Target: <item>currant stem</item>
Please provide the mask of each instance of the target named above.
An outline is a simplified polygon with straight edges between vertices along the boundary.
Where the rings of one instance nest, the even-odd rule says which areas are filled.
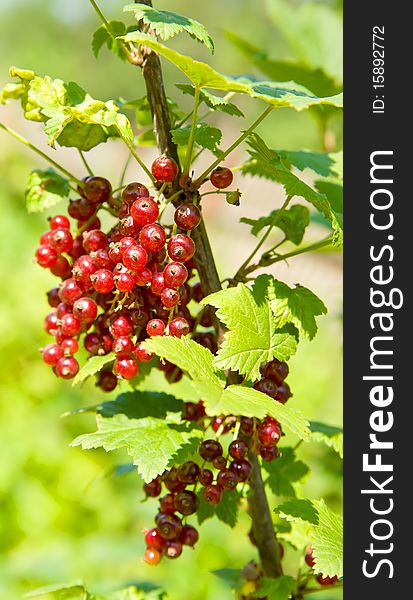
[[[85,157],[83,152],[79,149],[78,148],[78,152],[83,163],[86,169],[90,176],[93,176],[94,174]]]
[[[75,182],[79,185],[83,187],[84,183],[79,179],[62,166],[47,155],[18,133],[4,124],[0,122],[0,128],[1,128],[8,133],[17,140],[35,152],[44,159],[64,174],[71,180]]]
[[[154,177],[151,172],[145,164],[140,158],[134,148],[132,143],[127,140],[123,138],[128,147],[131,154],[135,159],[141,167],[150,178],[153,184],[155,181]]]
[[[270,106],[266,108],[266,109],[247,130],[243,132],[241,136],[226,150],[211,164],[198,178],[194,183],[193,186],[194,189],[199,188],[211,171],[212,171],[234,150],[245,140],[272,111],[274,107]]]
[[[329,245],[331,245],[332,241],[332,235],[323,240],[294,251],[278,256],[271,261],[271,263],[265,263],[268,264],[273,264],[301,254],[320,249]]]
[[[190,134],[189,138],[184,168],[183,175],[183,180],[186,181],[188,177],[191,164],[194,145],[195,140],[195,136],[197,124],[197,117],[200,98],[200,89],[198,86],[195,89],[194,104],[192,116],[192,122]]]

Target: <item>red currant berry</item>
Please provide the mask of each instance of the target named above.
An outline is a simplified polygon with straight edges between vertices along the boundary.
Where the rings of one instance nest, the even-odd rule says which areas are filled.
[[[118,381],[117,377],[113,373],[112,371],[101,371],[98,376],[97,385],[105,392],[111,392],[117,387]]]
[[[156,180],[160,182],[173,182],[176,178],[179,172],[179,168],[176,162],[171,158],[165,155],[162,155],[153,162],[152,167],[152,173]]]
[[[195,422],[199,420],[201,416],[201,412],[199,407],[198,404],[196,404],[192,402],[186,402],[185,401],[183,410],[182,419],[185,420]]]
[[[105,202],[109,199],[112,191],[112,187],[109,181],[102,177],[92,176],[87,178],[83,190],[83,194],[88,200],[94,204],[97,204]]]
[[[234,490],[237,485],[239,481],[237,474],[232,470],[227,468],[223,468],[219,473],[217,479],[217,483],[225,490]]]
[[[86,297],[82,297],[75,301],[73,305],[73,312],[78,318],[82,323],[90,323],[94,321],[97,317],[98,307],[96,303],[92,298]]]
[[[123,253],[122,261],[126,268],[133,270],[138,271],[144,268],[148,261],[148,255],[146,251],[141,245],[136,245],[127,249]]]
[[[151,497],[158,497],[160,494],[162,490],[162,486],[160,481],[159,478],[155,478],[150,482],[144,484],[143,489],[144,492],[146,496]]]
[[[74,278],[70,278],[65,280],[61,286],[59,293],[61,299],[65,304],[71,305],[78,299],[83,295],[83,289],[79,283]]]
[[[139,242],[148,252],[155,253],[159,252],[164,246],[166,241],[166,236],[164,228],[160,225],[156,223],[154,223],[143,226],[139,234]]]
[[[181,205],[176,209],[174,216],[174,220],[177,226],[182,229],[187,230],[191,230],[197,227],[201,220],[201,215],[200,211],[198,207],[192,203],[188,202]]]
[[[276,396],[275,395],[275,400],[283,404],[285,404],[292,395],[291,390],[289,386],[286,382],[283,382],[282,384],[278,386],[278,390]]]
[[[194,547],[197,542],[199,538],[199,534],[195,527],[187,524],[183,526],[183,528],[179,540],[182,544],[190,547]]]
[[[90,277],[96,270],[96,267],[92,258],[88,255],[84,255],[76,259],[72,269],[73,277],[76,281],[83,283],[85,285],[90,285],[91,282]]]
[[[114,277],[116,287],[120,292],[127,293],[131,292],[135,286],[135,282],[134,278],[130,273],[126,272],[127,273],[122,273]]]
[[[55,287],[53,288],[47,292],[47,297],[49,306],[53,307],[57,307],[60,302],[59,291],[59,287]]]
[[[72,268],[69,262],[66,257],[62,256],[58,256],[55,264],[50,269],[51,273],[57,277],[64,279],[70,278],[72,270]]]
[[[213,459],[223,454],[223,449],[221,444],[217,440],[211,439],[203,441],[199,449],[199,453],[202,458],[207,461],[213,461]]]
[[[85,254],[85,250],[83,246],[83,239],[81,236],[77,236],[79,237],[74,238],[72,248],[69,254],[74,260]]]
[[[190,260],[194,256],[196,248],[192,238],[185,234],[176,234],[171,237],[169,241],[167,246],[168,254],[172,260],[180,262],[185,262]]]
[[[130,236],[124,236],[122,237],[121,237],[118,243],[121,254],[123,257],[124,252],[130,248],[135,247],[137,244],[134,238]]]
[[[90,277],[94,290],[100,293],[108,293],[113,290],[115,285],[113,273],[109,269],[101,268],[94,272]]]
[[[83,245],[87,253],[96,252],[97,250],[106,249],[108,245],[108,239],[105,233],[98,229],[94,229],[89,231],[85,231],[83,234]]]
[[[271,462],[280,456],[280,450],[275,446],[261,446],[260,451],[260,455],[263,459],[264,460],[268,462]]]
[[[93,332],[86,335],[84,339],[84,346],[87,351],[91,354],[97,356],[103,356],[107,354],[111,351],[112,345],[111,337],[104,334],[100,334],[96,332]]]
[[[158,529],[162,537],[167,540],[174,540],[178,539],[182,531],[183,526],[180,518],[173,514],[165,514],[160,517],[157,524],[158,525]]]
[[[201,484],[205,486],[211,485],[214,479],[214,476],[212,471],[208,469],[203,469],[200,474],[198,479]]]
[[[214,417],[210,424],[212,428],[216,433],[220,432],[220,435],[226,434],[232,429],[234,428],[236,423],[236,419],[229,417]]]
[[[158,565],[160,561],[162,556],[159,551],[153,548],[147,548],[144,555],[144,559],[143,560],[149,565],[153,566]]]
[[[161,295],[161,299],[162,303],[165,308],[171,308],[179,304],[180,300],[180,295],[178,291],[172,288],[166,288],[162,291]]]
[[[72,312],[71,306],[63,302],[60,302],[57,308],[57,312],[56,313],[59,319],[61,319],[64,315],[71,314]]]
[[[57,363],[55,367],[55,371],[57,376],[64,379],[71,379],[75,377],[79,370],[79,364],[77,360],[73,357],[62,357]]]
[[[259,425],[258,430],[258,436],[260,441],[263,445],[268,447],[275,446],[279,441],[281,437],[281,429],[279,424],[275,421],[266,419],[264,422]]]
[[[119,229],[122,235],[135,238],[138,235],[140,227],[133,219],[133,216],[128,215],[121,219],[119,225]]]
[[[265,363],[260,367],[260,371],[263,376],[270,379],[274,380],[276,384],[281,384],[287,377],[289,373],[289,368],[287,363],[274,358],[271,362]]]
[[[248,452],[248,443],[244,440],[239,438],[232,441],[229,446],[229,453],[232,458],[237,459],[244,459]]]
[[[154,223],[157,219],[159,214],[159,208],[158,204],[154,201],[152,197],[145,198],[140,198],[134,201],[130,208],[130,214],[137,225],[141,226]]]
[[[123,254],[119,240],[118,242],[111,242],[109,246],[108,252],[108,256],[111,261],[115,264],[119,263],[122,259],[122,254]],[[134,244],[136,244],[137,243],[133,240]],[[132,239],[134,238],[125,238],[127,239]]]
[[[183,550],[181,542],[177,541],[167,541],[165,547],[163,551],[163,554],[168,558],[173,559],[177,558],[182,554],[182,550]]]
[[[124,189],[122,193],[122,200],[125,204],[130,205],[139,198],[143,197],[145,198],[149,197],[149,192],[147,188],[141,183],[134,182],[127,185]]]
[[[123,315],[120,315],[114,319],[111,323],[109,327],[110,334],[115,338],[118,337],[131,335],[133,330],[132,324],[129,318]]]
[[[313,567],[315,566],[315,559],[313,553],[313,549],[314,548],[311,547],[307,548],[305,556],[305,561],[308,566],[312,568]]]
[[[248,417],[242,417],[241,419],[241,423],[240,430],[243,434],[247,436],[251,436],[253,434],[254,428],[254,424],[253,419],[252,419]]]
[[[133,358],[128,358],[122,357],[115,360],[113,368],[114,372],[117,376],[127,380],[134,378],[138,373],[138,366],[136,362]]]
[[[165,323],[160,319],[151,319],[148,323],[146,327],[146,330],[149,336],[153,337],[151,336],[163,335],[165,331]]]
[[[63,351],[65,356],[77,354],[79,348],[79,344],[77,340],[73,337],[69,337],[62,340],[61,345]]]
[[[188,277],[188,272],[184,264],[177,262],[170,262],[165,268],[163,273],[166,285],[170,287],[177,288],[184,284]]]
[[[226,468],[227,460],[224,456],[218,456],[214,458],[212,462],[214,467],[218,470],[222,470]]]
[[[123,336],[114,339],[112,345],[112,349],[115,354],[119,356],[127,356],[131,355],[134,349],[134,343],[130,337]]]
[[[135,347],[134,353],[135,357],[138,362],[143,362],[145,363],[151,361],[155,354],[147,350],[140,345],[139,345]]]
[[[44,322],[44,328],[47,333],[51,335],[55,335],[58,332],[59,328],[59,320],[57,316],[56,312],[51,312],[45,317]]]
[[[35,259],[39,266],[45,268],[49,268],[53,267],[56,263],[58,255],[54,248],[48,245],[41,245],[36,251],[35,255]]]
[[[188,516],[196,512],[199,506],[199,502],[198,498],[194,492],[190,491],[184,491],[179,493],[175,496],[174,503],[175,509],[184,516]]]
[[[68,212],[71,217],[78,220],[83,221],[89,220],[95,212],[96,208],[94,204],[85,198],[82,198],[77,200],[71,201],[68,208]]]
[[[176,337],[181,337],[188,334],[190,330],[190,326],[188,322],[184,317],[178,316],[169,323],[169,335]]]
[[[69,252],[72,248],[73,244],[73,239],[72,235],[68,229],[62,228],[55,229],[51,232],[50,241],[50,245],[55,249],[58,254],[65,253]]]
[[[144,287],[152,281],[152,272],[148,268],[144,268],[141,270],[132,272],[132,275],[134,279],[135,284],[139,286],[140,287]]]
[[[65,314],[61,317],[60,326],[61,330],[64,335],[71,336],[75,335],[80,331],[81,327],[81,322],[79,318],[75,315],[70,312]]]
[[[171,493],[169,493],[165,495],[160,499],[160,511],[165,514],[173,514],[175,511],[175,494]]]
[[[195,462],[191,461],[187,461],[178,467],[177,472],[177,477],[180,482],[187,484],[194,484],[197,480],[200,472],[200,468]]]
[[[165,485],[170,492],[179,492],[185,490],[185,484],[179,481],[177,475],[177,468],[172,468],[164,474],[163,479]]]
[[[59,229],[63,228],[68,229],[70,229],[70,222],[68,218],[64,215],[55,215],[49,219],[49,225],[51,230]]]
[[[234,459],[230,465],[230,470],[234,471],[238,477],[238,481],[242,482],[246,481],[249,477],[251,472],[251,464],[248,460],[244,459]]]
[[[278,386],[277,385],[273,380],[264,378],[259,381],[255,383],[253,387],[257,390],[269,396],[270,397],[275,399],[278,390]]]
[[[60,345],[54,344],[49,344],[41,349],[43,357],[43,361],[47,364],[51,366],[55,366],[59,360],[63,357],[63,350]]]
[[[218,167],[212,171],[210,177],[211,182],[213,186],[219,189],[224,189],[230,186],[233,180],[233,174],[231,170],[225,167]]]
[[[162,292],[166,286],[163,272],[157,272],[153,274],[151,284],[151,291],[155,296],[159,296],[163,293]]]
[[[218,505],[221,500],[222,492],[222,488],[216,484],[212,484],[205,487],[202,493],[204,498],[206,502],[212,505]]]
[[[158,551],[162,551],[165,546],[166,540],[162,537],[157,528],[153,528],[146,532],[145,537],[145,542],[148,548],[154,549]]]

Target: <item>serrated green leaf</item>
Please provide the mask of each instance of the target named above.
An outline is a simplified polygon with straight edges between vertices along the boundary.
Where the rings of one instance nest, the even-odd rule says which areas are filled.
[[[241,495],[235,490],[231,491],[223,491],[220,503],[216,506],[211,505],[204,500],[201,492],[198,493],[199,503],[199,507],[197,511],[197,518],[200,525],[205,521],[215,516],[221,521],[234,529],[237,523]]]
[[[275,402],[263,393],[249,387],[238,385],[231,385],[225,388],[225,380],[222,372],[215,371],[213,365],[214,355],[208,350],[189,338],[184,337],[180,338],[169,336],[156,336],[147,340],[143,343],[146,348],[161,357],[177,365],[191,377],[192,384],[198,396],[191,400],[195,401],[201,397],[204,403],[206,412],[209,416],[228,415],[233,414],[261,418],[269,414],[281,422],[284,427],[303,439],[308,439],[309,434],[307,421],[303,417],[300,412],[285,405]]]
[[[72,387],[83,381],[87,378],[93,375],[98,372],[107,364],[115,360],[116,357],[114,353],[110,353],[103,356],[94,356],[88,359],[84,365],[79,371],[73,380]]]
[[[171,463],[178,451],[189,444],[192,452],[195,437],[198,443],[203,432],[185,424],[180,425],[152,417],[140,419],[128,419],[125,415],[119,414],[111,418],[97,417],[97,432],[81,435],[72,442],[71,446],[80,446],[84,449],[103,448],[107,452],[124,448],[132,459],[144,481],[149,482],[164,471]]]
[[[332,215],[331,219],[333,230],[333,245],[336,247],[341,247],[343,243],[343,187],[342,182],[337,179],[333,180],[329,179],[315,181],[316,188],[327,197],[331,207]]]
[[[296,151],[278,150],[274,150],[283,160],[288,165],[292,165],[301,171],[307,168],[324,177],[336,177],[342,179],[343,175],[343,156],[342,152],[330,153],[322,153],[303,150]]]
[[[340,456],[343,457],[343,430],[340,428],[328,425],[323,423],[311,421],[310,423],[311,439],[317,442],[321,442],[334,449]]]
[[[213,54],[214,50],[214,45],[213,41],[204,25],[193,19],[173,12],[158,10],[150,6],[146,6],[139,4],[132,4],[124,7],[124,11],[133,12],[138,21],[142,20],[147,25],[163,40],[167,40],[184,31],[188,33],[192,38],[197,40],[206,45]]]
[[[287,518],[287,520],[294,521],[306,522],[316,526],[319,524],[319,520],[318,511],[311,500],[295,498],[287,501],[277,506],[273,511]]]
[[[109,21],[110,33],[106,24],[102,24],[94,33],[92,39],[92,50],[95,57],[97,58],[101,49],[104,45],[122,60],[126,60],[126,58],[122,43],[117,40],[115,36],[120,36],[125,34],[127,29],[125,24],[120,21]]]
[[[310,213],[308,208],[302,205],[296,204],[285,210],[280,218],[278,217],[279,209],[272,211],[268,216],[255,219],[241,218],[240,222],[247,224],[252,226],[251,233],[256,236],[266,227],[274,224],[284,232],[286,239],[297,245],[300,244],[304,236],[305,230],[310,221]]]
[[[208,126],[206,123],[198,123],[195,130],[195,141],[198,146],[211,150],[213,152],[217,151],[222,138],[222,134],[221,130],[215,127]],[[171,131],[173,141],[178,145],[186,145],[189,139],[192,127],[188,126],[183,128],[175,129]]]
[[[313,553],[315,561],[315,569],[323,575],[331,577],[335,575],[340,578],[343,574],[343,521],[341,516],[336,514],[329,510],[324,501],[313,501],[318,510],[319,523],[314,532],[312,541]]]
[[[213,294],[202,300],[202,304],[214,306],[217,310],[217,316],[230,330],[224,335],[224,340],[214,360],[214,364],[217,368],[230,369],[244,375],[250,380],[254,381],[260,378],[259,368],[262,362],[270,361],[275,357],[281,360],[287,360],[296,352],[297,342],[294,330],[287,328],[279,329],[274,325],[274,321],[268,300],[255,284],[252,291],[242,283],[234,287],[228,288]]]
[[[288,323],[292,323],[296,326],[298,330],[311,340],[317,334],[317,327],[316,316],[327,314],[327,309],[322,301],[312,292],[308,289],[298,284],[293,288],[271,276],[262,275],[258,278],[267,286],[267,290],[270,305],[275,321],[275,327],[282,327]]]
[[[164,418],[170,413],[178,413],[182,412],[184,403],[171,395],[159,392],[139,391],[122,393],[113,401],[104,402],[96,407],[96,411],[104,417],[109,418],[122,413],[131,419],[139,419],[147,417]]]
[[[152,36],[136,31],[121,37],[127,42],[139,43],[151,48],[170,61],[186,75],[193,84],[201,88],[209,88],[246,94],[254,98],[259,98],[275,107],[289,107],[300,111],[316,105],[331,105],[337,107],[342,107],[342,94],[321,98],[313,95],[310,91],[294,82],[265,82],[257,81],[247,82],[247,78],[237,79],[222,75],[205,63],[195,60],[188,56],[183,55],[157,42]]]
[[[289,600],[296,588],[297,582],[292,576],[282,575],[276,579],[262,578],[260,586],[252,595],[253,598],[260,598],[265,597],[269,600]]]
[[[276,495],[283,496],[290,496],[294,497],[296,495],[295,490],[292,484],[301,480],[309,471],[309,467],[301,460],[297,460],[293,449],[288,447],[283,447],[281,450],[281,456],[270,463],[263,461],[262,465],[265,470],[270,474],[267,482],[270,488]]]
[[[25,193],[26,205],[28,212],[41,212],[63,200],[68,198],[70,190],[69,183],[67,179],[63,177],[51,168],[44,170],[37,169],[32,171],[29,178]]]
[[[212,110],[216,110],[221,111],[232,116],[244,117],[243,112],[234,104],[222,97],[214,95],[206,90],[201,90],[199,100],[204,103]],[[195,94],[195,90],[194,86],[187,84],[175,84],[177,88],[181,90],[185,94],[190,94],[193,98]]]

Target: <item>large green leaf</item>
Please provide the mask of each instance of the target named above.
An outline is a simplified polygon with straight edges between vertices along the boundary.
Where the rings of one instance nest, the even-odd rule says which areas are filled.
[[[210,126],[205,123],[198,123],[195,129],[195,141],[198,146],[208,149],[213,152],[217,151],[222,138],[222,133],[220,129]],[[178,145],[186,145],[188,142],[192,128],[191,126],[171,130],[173,141]]]
[[[109,27],[105,24],[102,24],[94,33],[92,39],[92,51],[97,59],[101,49],[104,45],[121,59],[126,61],[126,57],[122,43],[113,36],[125,35],[127,29],[126,25],[120,21],[108,21]]]
[[[274,210],[267,216],[257,219],[241,218],[240,222],[250,225],[252,234],[257,236],[262,230],[262,229],[271,225],[275,226],[283,231],[285,235],[285,239],[299,246],[304,236],[305,230],[310,221],[310,213],[308,207],[297,204],[283,211],[281,217],[279,217],[279,209]]]
[[[276,579],[264,578],[261,579],[260,587],[252,595],[253,598],[267,598],[267,600],[289,600],[296,588],[297,584],[296,580],[292,576],[282,575]]]
[[[73,380],[72,385],[74,386],[83,381],[89,377],[100,371],[105,365],[115,360],[116,357],[114,353],[110,353],[103,356],[93,356],[87,360],[83,367],[79,371]]]
[[[201,304],[214,306],[217,310],[217,317],[230,329],[225,335],[224,340],[214,360],[214,365],[219,368],[237,371],[250,380],[254,381],[260,378],[259,368],[262,362],[270,361],[273,357],[283,360],[287,360],[295,353],[297,346],[296,331],[288,326],[279,329],[275,324],[269,301],[264,290],[259,286],[255,285],[252,291],[242,283],[235,286],[212,294],[203,300]]]
[[[142,44],[151,48],[170,61],[184,73],[194,85],[200,88],[210,88],[247,94],[252,97],[261,99],[275,107],[291,107],[298,111],[303,110],[314,105],[330,105],[338,107],[342,107],[342,94],[321,98],[314,95],[307,89],[294,82],[263,82],[259,81],[245,82],[221,74],[205,63],[195,60],[188,56],[182,55],[158,42],[152,36],[139,32],[131,32],[121,38],[127,41]]]
[[[340,428],[328,425],[327,424],[313,421],[310,422],[311,439],[317,442],[321,442],[332,448],[343,458],[343,430]]]
[[[193,19],[174,12],[159,10],[150,6],[137,3],[124,6],[124,11],[133,12],[137,20],[142,21],[147,25],[163,40],[167,40],[184,31],[189,34],[192,38],[197,40],[206,45],[212,53],[214,50],[214,43],[204,25]]]
[[[202,431],[186,424],[182,425],[151,417],[139,419],[128,419],[123,413],[110,418],[97,417],[97,432],[81,435],[72,442],[72,446],[80,446],[84,449],[104,448],[107,452],[120,449],[125,449],[145,481],[149,482],[171,465],[178,452],[182,452],[183,448],[189,446],[191,455],[194,450],[194,446],[202,436]]]
[[[263,461],[262,465],[265,470],[269,473],[269,477],[267,483],[270,488],[276,495],[283,496],[295,496],[295,490],[292,484],[301,480],[309,471],[309,467],[301,460],[297,460],[293,449],[288,447],[281,447],[281,456],[274,461],[270,462]]]
[[[294,151],[280,150],[275,150],[276,153],[282,158],[284,163],[288,166],[292,165],[301,171],[308,168],[320,175],[324,177],[336,177],[342,179],[343,177],[343,152],[329,153],[314,152],[305,150]]]
[[[30,175],[25,193],[26,205],[29,212],[40,212],[58,203],[63,199],[67,199],[69,195],[70,189],[68,180],[60,175],[51,168],[44,170],[37,169],[32,171]]]
[[[178,413],[182,412],[183,406],[183,402],[168,394],[164,393],[148,391],[134,391],[121,394],[113,401],[104,402],[96,407],[96,411],[104,417],[109,418],[121,413],[132,419],[139,419],[149,417],[162,418],[166,418],[168,413]]]

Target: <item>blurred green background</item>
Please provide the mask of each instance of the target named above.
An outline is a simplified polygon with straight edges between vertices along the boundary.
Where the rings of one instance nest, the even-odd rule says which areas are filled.
[[[67,410],[101,401],[103,396],[89,383],[81,391],[55,379],[41,361],[37,350],[48,340],[42,329],[42,319],[47,310],[45,291],[54,285],[50,275],[33,265],[32,256],[47,215],[27,215],[24,204],[24,188],[29,171],[43,162],[0,132],[0,251],[1,261],[0,372],[1,376],[0,443],[0,598],[9,600],[39,586],[81,578],[92,591],[110,590],[130,581],[154,581],[163,584],[172,600],[230,600],[234,593],[210,572],[221,567],[241,567],[255,556],[255,549],[247,542],[248,520],[244,513],[235,531],[214,520],[202,525],[200,542],[194,552],[186,551],[178,562],[164,561],[156,570],[142,564],[143,543],[141,530],[151,525],[157,504],[154,500],[142,504],[141,483],[135,473],[121,478],[109,474],[114,465],[128,461],[126,456],[68,447],[74,437],[95,427],[91,416],[60,417]],[[145,94],[139,73],[104,50],[98,62],[90,51],[90,35],[99,25],[88,0],[0,0],[0,85],[7,83],[10,64],[78,82],[97,98],[123,97],[130,100]],[[293,402],[310,419],[341,425],[341,259],[339,253],[322,253],[297,259],[272,271],[291,285],[298,281],[314,290],[328,304],[329,316],[321,318],[319,335],[310,347],[305,341],[290,365]],[[172,40],[172,45],[230,74],[253,73],[260,76],[260,71],[226,39],[224,30],[233,31],[274,58],[301,58],[307,49],[294,43],[271,15],[271,1],[233,0],[194,3],[187,0],[160,0],[156,6],[189,15],[205,23],[216,43],[216,55],[211,58],[203,47],[184,35]],[[254,244],[238,218],[261,216],[279,205],[282,196],[276,186],[262,180],[235,178],[243,193],[241,209],[224,205],[213,195],[206,206],[207,222],[222,278],[232,275]],[[276,111],[259,130],[271,147],[322,150],[318,124],[309,114],[283,110]],[[299,450],[299,455],[314,469],[311,477],[303,486],[308,497],[324,497],[334,511],[341,510],[341,463],[334,453],[316,444]],[[119,142],[112,142],[88,154],[94,170],[117,182],[126,154]],[[333,43],[340,56],[340,40],[332,39],[341,9],[340,2],[285,2],[295,9],[311,4],[327,18],[323,26],[326,37],[324,48]],[[13,127],[47,151],[40,125],[25,122],[16,106],[0,107],[0,120]],[[223,128],[227,145],[244,126],[244,121],[214,115],[213,121]],[[83,170],[74,150],[59,150],[59,161],[83,177]],[[169,95],[181,102],[182,97],[172,84],[182,80],[177,71],[167,66],[165,75]],[[100,4],[108,18],[122,18],[122,1],[103,0]],[[244,98],[239,104],[247,115],[247,123],[263,108]],[[310,242],[326,234],[320,225],[312,225],[307,235]],[[298,554],[287,550],[287,572],[294,574]],[[336,119],[331,125],[338,147],[341,139],[341,122]],[[312,43],[313,29],[303,28],[301,41]],[[150,147],[142,153],[148,163],[156,154]],[[245,155],[242,149],[233,156],[232,167]],[[321,595],[326,600],[340,596],[328,590]],[[140,177],[132,165],[127,180]]]

